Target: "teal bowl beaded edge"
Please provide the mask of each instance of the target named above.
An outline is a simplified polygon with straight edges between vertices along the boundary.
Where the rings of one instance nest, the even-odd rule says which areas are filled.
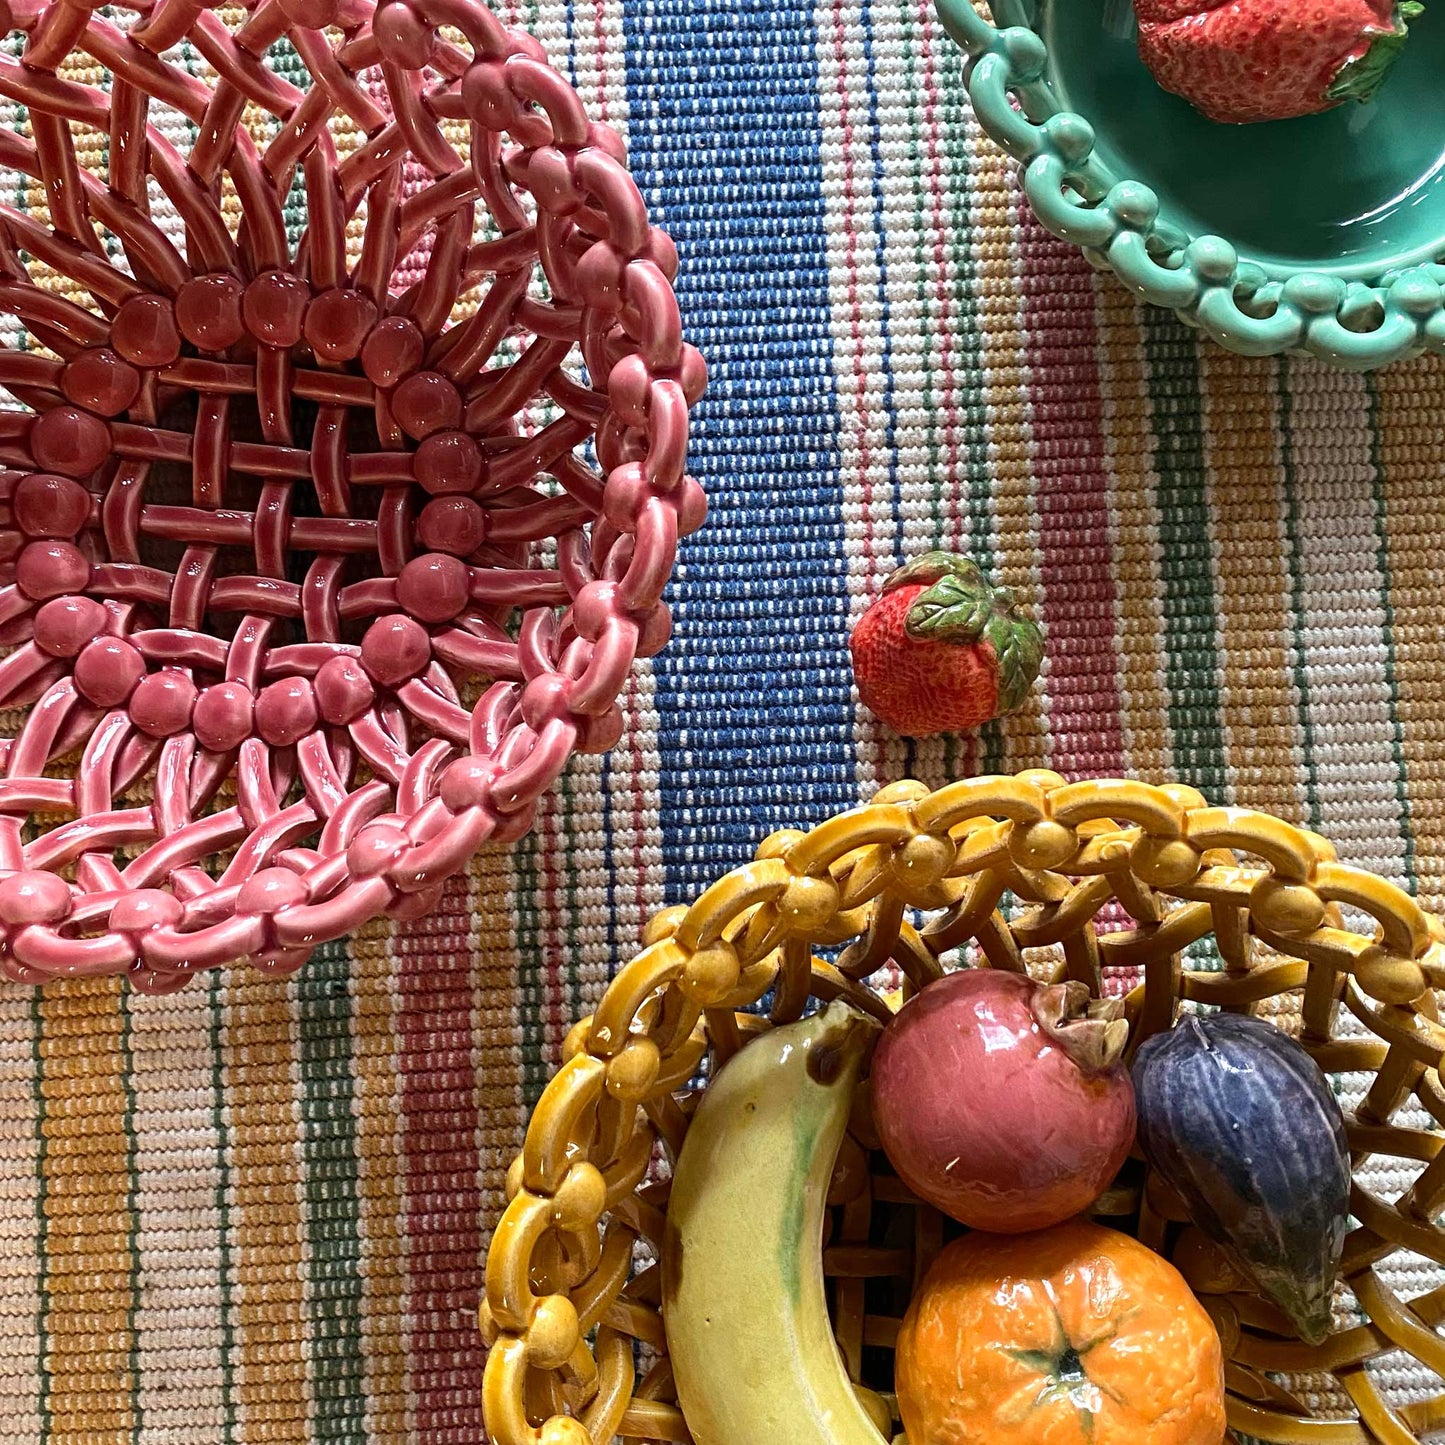
[[[1244,355],[1308,354],[1348,370],[1366,371],[1425,352],[1445,354],[1445,265],[1434,262],[1391,269],[1370,282],[1333,275],[1326,266],[1298,270],[1281,279],[1240,255],[1235,245],[1220,235],[1191,236],[1161,217],[1160,197],[1146,184],[1116,177],[1096,154],[1096,130],[1084,117],[1061,106],[1049,82],[1049,54],[1043,38],[1023,24],[995,28],[965,0],[935,0],[945,30],[966,55],[964,81],[982,130],[1022,165],[1024,193],[1041,223],[1056,237],[1081,247],[1093,264],[1110,269],[1142,300],[1171,309],[1228,349]],[[1012,6],[1005,0],[997,8],[1006,14]]]

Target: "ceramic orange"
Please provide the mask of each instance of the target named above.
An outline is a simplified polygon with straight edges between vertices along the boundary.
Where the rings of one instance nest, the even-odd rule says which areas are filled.
[[[1211,1320],[1172,1265],[1133,1239],[1082,1220],[1032,1234],[1008,1236],[972,1232],[947,1247],[931,1266],[904,1319],[897,1347],[895,1384],[909,1445],[960,1445],[976,1440],[995,1445],[1220,1445],[1226,1427],[1222,1351]]]

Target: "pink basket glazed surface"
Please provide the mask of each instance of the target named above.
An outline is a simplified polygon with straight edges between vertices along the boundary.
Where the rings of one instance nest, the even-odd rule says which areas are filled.
[[[26,39],[23,60],[0,59],[0,95],[27,108],[28,128],[0,130],[0,162],[43,194],[50,222],[0,204],[0,309],[20,319],[28,345],[0,350],[0,381],[19,406],[0,413],[0,704],[20,720],[0,745],[0,969],[14,980],[120,972],[150,992],[177,988],[195,971],[241,959],[288,972],[324,942],[379,916],[412,917],[434,906],[442,883],[486,843],[516,840],[574,750],[605,751],[622,727],[616,701],[634,658],[657,652],[670,630],[662,595],[679,538],[702,523],[704,499],[684,469],[689,407],[703,390],[702,360],[680,337],[673,246],[648,220],[615,132],[595,124],[532,37],[505,28],[476,0],[262,0],[234,30],[192,0],[160,0],[125,27],[65,0],[13,13]],[[284,37],[311,77],[299,88],[262,61]],[[184,115],[196,138],[185,156],[153,121],[156,106]],[[217,76],[201,82],[165,54],[184,39]],[[110,74],[109,93],[69,77],[77,54]],[[284,210],[304,196],[305,231],[288,241]],[[157,224],[158,197],[181,224]]]

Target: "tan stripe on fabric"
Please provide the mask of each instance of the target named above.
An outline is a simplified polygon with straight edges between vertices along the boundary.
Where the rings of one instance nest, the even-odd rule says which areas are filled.
[[[985,372],[985,404],[991,450],[996,580],[1035,606],[1039,603],[1037,530],[1030,465],[1030,432],[1027,407],[1028,370],[1023,348],[1022,296],[1018,280],[1018,241],[1013,222],[1019,200],[1002,155],[990,141],[980,141],[973,170],[974,237],[980,288],[978,307]],[[1012,769],[1048,764],[1047,703],[1036,689],[1025,709],[1002,722],[1007,766]]]
[[[68,277],[62,275],[47,264],[37,258],[30,258],[26,268],[29,277],[40,290],[65,296],[83,306],[93,304],[89,295]],[[41,182],[27,176],[24,180],[25,209],[28,215],[48,228],[52,225],[46,191]],[[27,348],[45,354],[49,349],[32,341]]]
[[[220,1441],[225,1421],[224,1295],[219,1263],[221,1176],[209,989],[202,979],[176,994],[162,997],[133,996],[129,999],[140,1291],[136,1316],[140,1404],[148,1434],[199,1432]]]
[[[40,999],[42,1078],[46,1131],[44,1166],[47,1225],[46,1369],[52,1445],[129,1445],[133,1424],[132,1336],[128,1327],[131,1287],[129,1184],[123,1083],[123,1018],[120,1006],[121,982],[113,979],[68,980],[45,988]]]
[[[42,290],[65,296],[88,309],[94,305],[89,293],[75,282],[38,258],[29,257],[25,266],[30,279]],[[61,63],[56,72],[58,79],[100,88],[107,79],[105,71],[87,56],[71,54]],[[71,122],[68,126],[80,165],[94,174],[101,155],[99,133]],[[33,219],[48,227],[51,223],[47,192],[41,180],[25,176],[25,209]],[[16,129],[28,138],[32,132],[27,118],[26,122]],[[31,343],[28,349],[44,352],[49,349]],[[16,173],[6,172],[7,181]]]
[[[236,1318],[239,1348],[238,1391],[246,1443],[305,1440],[308,1418],[303,1254],[304,1232],[299,1137],[299,1066],[295,1041],[295,1008],[289,989],[279,980],[243,967],[232,971],[227,981],[226,1076],[231,1125]]]
[[[1445,359],[1434,356],[1385,370],[1377,377],[1378,421],[1394,624],[1395,673],[1411,823],[1415,839],[1417,876],[1421,898],[1437,909],[1445,904],[1445,733],[1439,721],[1445,714],[1445,670],[1442,666],[1441,626],[1445,615],[1445,569],[1441,565],[1441,538],[1445,533],[1445,392]]]
[[[529,1020],[532,1039],[540,1038],[542,1052],[541,1065],[548,1076],[560,1065],[561,1043],[572,1022],[564,941],[570,934],[560,819],[564,805],[561,793],[565,777],[539,799],[532,835],[521,843],[521,848],[529,850],[533,885],[528,903],[536,920],[536,1016]]]
[[[1100,330],[1099,361],[1104,402],[1103,429],[1106,468],[1110,479],[1108,498],[1119,624],[1117,680],[1128,772],[1149,782],[1166,783],[1172,772],[1172,743],[1165,686],[1163,587],[1159,565],[1160,545],[1147,370],[1139,306],[1112,277],[1101,277],[1096,288],[1096,315]]]
[[[402,1226],[405,1186],[400,1134],[402,1116],[396,1058],[394,964],[389,945],[393,924],[384,919],[364,926],[350,941],[356,989],[354,1057],[361,1199],[360,1221],[365,1294],[363,1337],[367,1368],[366,1438],[380,1445],[401,1445],[408,1437],[407,1399],[408,1393],[403,1323],[406,1288],[406,1259]]]
[[[1294,678],[1284,479],[1278,425],[1278,374],[1275,362],[1247,359],[1211,345],[1200,350],[1204,441],[1214,539],[1214,577],[1220,664],[1220,715],[1233,800],[1298,823],[1305,820],[1304,764],[1299,726],[1299,700]]]
[[[519,964],[514,903],[517,881],[510,851],[498,849],[483,851],[471,865],[475,916],[475,935],[472,961],[473,1009],[473,1056],[477,1117],[478,1186],[481,1201],[483,1257],[505,1202],[505,1174],[521,1145],[527,1117],[523,1096],[522,1028],[518,1010],[517,976]]]
[[[36,1255],[37,1241],[36,1036],[38,1028],[32,991],[7,984],[0,988],[0,1439],[22,1445],[40,1438],[38,1359],[40,1354],[39,1316],[40,1294]]]
[[[563,866],[563,886],[569,897],[563,925],[568,931],[564,944],[564,971],[575,970],[578,1004],[568,1006],[567,1028],[575,1021],[575,1013],[589,1014],[601,1000],[613,964],[606,913],[608,905],[608,837],[604,817],[604,759],[596,754],[575,754],[559,787],[566,789],[567,807],[559,836],[553,841]],[[620,890],[634,891],[630,859],[619,857],[611,860]],[[474,875],[479,888],[484,884],[480,875]]]
[[[661,841],[659,779],[660,765],[655,681],[650,660],[638,665],[625,686],[622,701],[624,733],[609,758],[605,779],[611,810],[612,836],[612,867],[618,871],[621,880],[611,896],[613,934],[624,951],[639,946],[647,920],[665,904]]]

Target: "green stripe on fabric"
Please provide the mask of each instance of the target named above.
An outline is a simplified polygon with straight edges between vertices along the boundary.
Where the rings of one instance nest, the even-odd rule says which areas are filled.
[[[43,1087],[43,1077],[41,993],[38,987],[33,990],[31,1008],[35,1154],[36,1184],[35,1196],[38,1303],[36,1325],[38,1342],[39,1410],[41,1429],[41,1445],[55,1437],[52,1407],[52,1379],[49,1364],[50,1260],[47,1203],[47,1110]]]
[[[1281,462],[1286,505],[1287,555],[1290,582],[1293,673],[1297,698],[1297,715],[1302,737],[1308,823],[1310,828],[1318,831],[1322,820],[1312,707],[1304,623],[1305,608],[1304,577],[1300,550],[1295,447],[1292,420],[1293,405],[1291,389],[1276,371],[1277,387]]]
[[[1391,750],[1395,779],[1395,793],[1406,884],[1412,895],[1418,891],[1415,842],[1409,791],[1408,763],[1404,750],[1395,640],[1394,588],[1387,528],[1378,386],[1374,376],[1366,376],[1366,385],[1370,439],[1371,493],[1376,544],[1375,559],[1381,581],[1380,599],[1384,615],[1385,673],[1390,720]]]
[[[1150,373],[1151,422],[1155,439],[1156,513],[1158,517],[1169,723],[1173,738],[1172,772],[1179,781],[1198,788],[1212,803],[1229,799],[1229,782],[1219,710],[1219,657],[1215,634],[1215,613],[1197,334],[1162,309],[1144,309],[1145,354]]]
[[[362,1333],[363,1302],[358,1147],[353,1051],[354,1017],[350,954],[344,940],[320,945],[296,978],[307,1244],[307,1302],[312,1341],[313,1441],[318,1445],[362,1445],[365,1440],[365,1363]]]
[[[212,1124],[216,1132],[217,1181],[215,1199],[218,1222],[218,1276],[221,1290],[222,1396],[224,1415],[224,1445],[236,1445],[237,1406],[235,1387],[235,1340],[232,1237],[230,1202],[231,1184],[231,1146],[225,1097],[223,1051],[225,1028],[223,970],[213,970],[202,985],[208,989],[209,1044],[211,1055]]]
[[[303,166],[296,165],[282,207],[283,222],[289,250],[294,257],[308,224],[308,212]],[[273,44],[266,57],[266,67],[302,90],[308,89],[312,78],[308,69],[289,39],[283,36]]]
[[[140,1342],[138,1324],[142,1288],[139,1243],[139,1212],[138,1197],[140,1184],[135,1120],[137,1104],[134,1083],[135,1072],[132,1041],[131,991],[128,986],[122,989],[118,1002],[120,1014],[120,1050],[123,1068],[121,1081],[124,1103],[121,1120],[126,1152],[126,1248],[128,1255],[128,1299],[126,1317],[130,1346],[128,1357],[129,1389],[132,1417],[131,1439],[139,1444],[144,1434],[144,1414],[141,1398]]]
[[[187,75],[193,78],[204,78],[201,57],[187,36],[179,42],[179,57],[181,67]],[[187,116],[182,116],[183,122],[192,148],[200,135],[199,125]]]
[[[125,256],[124,248],[118,237],[105,225],[99,224],[98,229],[105,255],[112,261],[129,261]],[[100,174],[108,179],[110,172],[110,137],[108,132],[103,132],[101,138]],[[113,86],[113,74],[108,70],[104,70],[100,87],[103,94],[110,96]],[[104,4],[96,12],[106,20],[114,21],[116,17],[116,7]],[[127,264],[115,269],[129,270]]]

